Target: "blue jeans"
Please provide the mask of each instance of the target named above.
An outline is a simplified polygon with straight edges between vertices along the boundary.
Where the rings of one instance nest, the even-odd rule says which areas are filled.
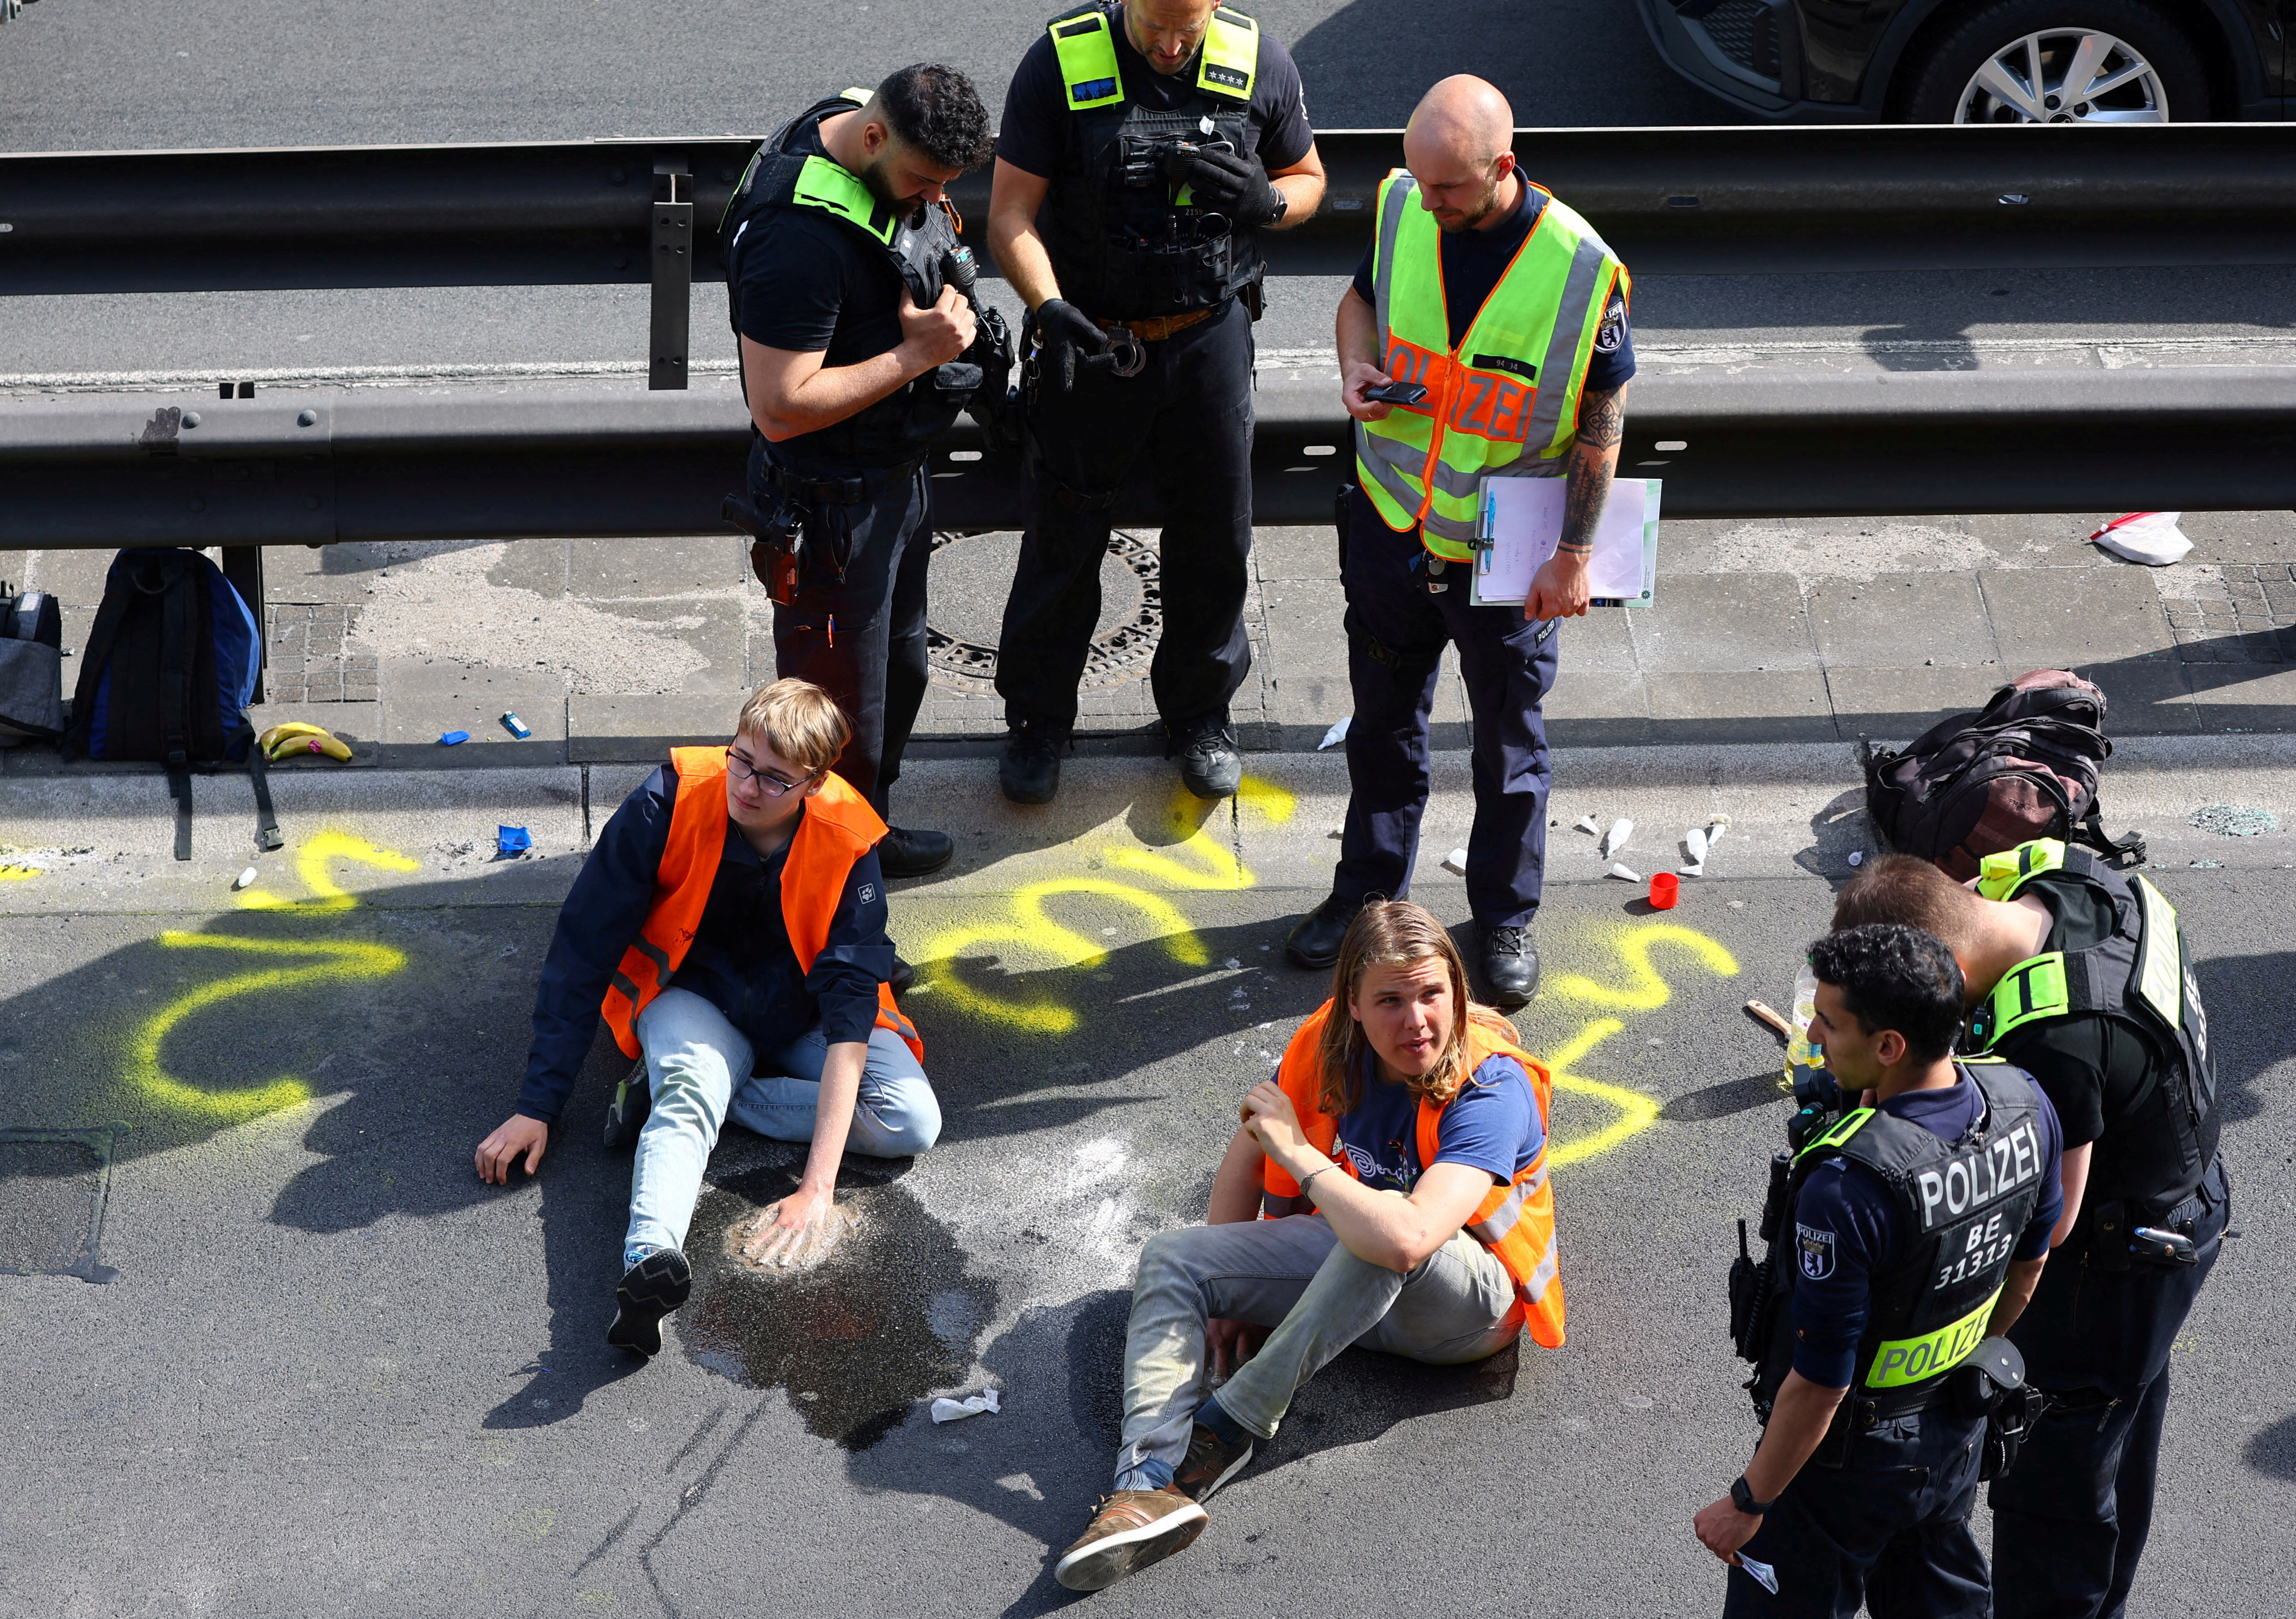
[[[752,1044],[713,1003],[690,990],[670,988],[646,1005],[636,1023],[652,1105],[636,1146],[626,1256],[639,1245],[683,1248],[707,1161],[726,1118],[776,1140],[811,1140],[827,1043],[816,1026],[770,1054],[756,1073]],[[849,1149],[876,1157],[906,1156],[929,1149],[938,1138],[942,1116],[929,1081],[907,1045],[887,1029],[873,1029],[848,1143]]]

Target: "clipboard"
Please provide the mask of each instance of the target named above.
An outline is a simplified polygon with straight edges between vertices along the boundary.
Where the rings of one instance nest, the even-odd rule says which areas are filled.
[[[1568,480],[1563,477],[1498,477],[1483,480],[1477,548],[1471,580],[1471,604],[1476,605],[1521,604],[1526,600],[1536,571],[1553,555],[1559,542]],[[1592,606],[1649,606],[1655,601],[1657,540],[1662,480],[1614,478],[1595,538],[1591,562]]]

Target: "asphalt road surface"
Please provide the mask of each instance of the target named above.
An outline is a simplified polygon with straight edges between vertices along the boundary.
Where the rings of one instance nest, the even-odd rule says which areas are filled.
[[[497,1191],[476,1182],[469,1153],[515,1094],[537,965],[583,842],[636,770],[289,774],[279,785],[291,847],[234,896],[245,794],[203,787],[199,860],[176,866],[155,778],[11,784],[0,832],[30,876],[0,884],[0,1123],[92,1134],[1,1147],[9,1261],[81,1262],[100,1158],[111,1158],[97,1285],[67,1274],[0,1278],[12,1418],[0,1433],[0,1612],[12,1615],[1037,1614],[1068,1603],[1048,1570],[1108,1483],[1128,1268],[1146,1235],[1197,1218],[1235,1105],[1323,990],[1280,958],[1282,933],[1326,882],[1343,775],[1330,756],[1267,758],[1238,807],[1188,808],[1158,763],[1079,760],[1058,806],[1024,816],[1000,803],[985,760],[920,768],[966,859],[896,896],[895,935],[924,974],[911,999],[949,1123],[933,1153],[847,1174],[861,1231],[817,1276],[765,1282],[723,1259],[722,1232],[791,1184],[798,1152],[729,1130],[689,1241],[702,1278],[662,1357],[643,1365],[605,1347],[628,1166],[594,1135],[619,1058],[601,1040],[537,1179]],[[1750,996],[1779,1004],[1864,832],[1847,748],[1576,751],[1557,785],[1542,994],[1519,1022],[1561,1078],[1553,1118],[1570,1344],[1441,1373],[1349,1352],[1315,1382],[1192,1550],[1091,1601],[1103,1614],[1697,1615],[1718,1606],[1724,1577],[1688,1527],[1745,1460],[1755,1434],[1725,1337],[1724,1270],[1784,1126],[1775,1042],[1739,1010]],[[2196,944],[2222,1070],[2239,1229],[2177,1347],[2161,1510],[2136,1599],[2147,1615],[2284,1615],[2296,1418],[2282,1377],[2292,1237],[2287,833],[2239,840],[2185,828],[2202,795],[2296,815],[2296,755],[2279,741],[2132,744],[2116,762],[2115,813],[2154,830],[2155,868]],[[1570,826],[1582,812],[1639,822],[1624,859],[1658,869],[1682,828],[1720,810],[1735,823],[1677,910],[1654,915]],[[1445,760],[1417,892],[1451,922],[1464,919],[1462,888],[1435,863],[1464,834],[1464,765]],[[927,1400],[994,1385],[1003,1413],[936,1427]],[[485,859],[497,819],[529,825],[535,858]]]
[[[972,73],[993,108],[1043,20],[1033,6],[701,3],[666,8],[534,0],[474,8],[438,0],[388,8],[330,2],[285,12],[257,0],[170,6],[155,0],[43,0],[0,33],[0,151],[41,151],[763,134],[832,87],[874,82],[904,62],[936,55]],[[212,370],[335,372],[345,366],[638,361],[645,351],[647,292],[642,287],[438,289],[9,299],[0,327],[0,375]],[[1897,275],[1798,275],[1784,262],[1775,275],[1640,278],[1635,319],[1644,343],[1828,342],[1846,346],[2079,336],[2136,339],[2286,333],[2292,313],[2281,271],[1914,272]],[[1399,127],[1427,85],[1452,71],[1481,73],[1506,92],[1524,126],[1718,125],[1742,116],[1680,79],[1658,59],[1626,0],[1495,5],[1481,0],[1263,0],[1253,13],[1297,55],[1315,121],[1328,128]],[[1264,350],[1328,349],[1338,280],[1277,278],[1259,337]],[[695,288],[695,355],[733,357],[721,287]]]

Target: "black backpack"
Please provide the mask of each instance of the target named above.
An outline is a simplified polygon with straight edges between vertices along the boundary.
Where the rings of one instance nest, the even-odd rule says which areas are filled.
[[[81,662],[70,723],[63,738],[64,757],[160,762],[166,769],[177,815],[175,856],[191,859],[192,771],[211,774],[224,762],[244,762],[252,780],[258,812],[258,844],[266,851],[283,846],[265,775],[265,760],[245,714],[259,677],[261,640],[253,612],[212,561],[196,550],[128,549],[115,557]]]
[[[2107,837],[2097,801],[2100,767],[2113,751],[2103,727],[2107,701],[2100,688],[2068,671],[2039,670],[1998,689],[1982,711],[1949,716],[1900,751],[1872,750],[1866,759],[1868,815],[1892,848],[1931,860],[1959,882],[1976,876],[1981,858],[2044,837],[2083,842],[2123,868],[2143,863],[2146,849],[2142,836]]]
[[[4,581],[0,583],[0,746],[15,746],[30,740],[55,741],[62,731],[61,659],[62,621],[59,604],[53,596],[33,590],[12,596]]]

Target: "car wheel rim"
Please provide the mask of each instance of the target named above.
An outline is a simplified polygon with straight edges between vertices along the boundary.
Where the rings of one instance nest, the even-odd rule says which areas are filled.
[[[1953,120],[1957,123],[2152,123],[2169,121],[2169,105],[2158,72],[2137,48],[2112,34],[2088,29],[2049,29],[2029,34],[1995,52],[1978,70],[1962,93]]]

